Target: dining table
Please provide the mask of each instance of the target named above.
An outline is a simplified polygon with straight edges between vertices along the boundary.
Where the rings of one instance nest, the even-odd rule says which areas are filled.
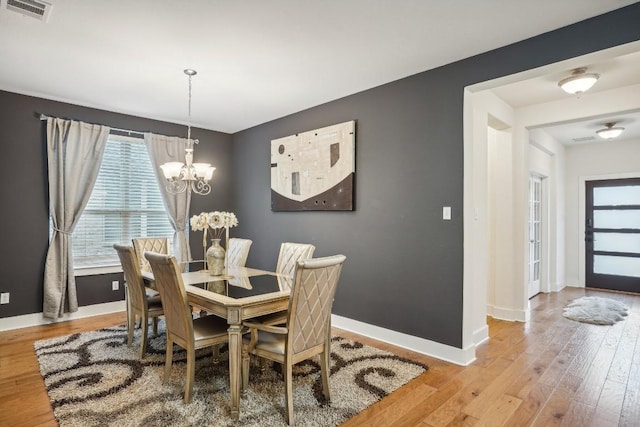
[[[238,419],[240,412],[242,344],[242,321],[260,316],[286,311],[288,307],[290,293],[293,283],[292,277],[265,270],[246,267],[228,267],[222,275],[214,276],[205,270],[184,272],[181,274],[189,304],[201,309],[209,315],[215,315],[226,319],[228,326],[228,348],[230,388],[230,412],[233,419]],[[153,272],[142,272],[143,278],[149,287],[154,288]]]

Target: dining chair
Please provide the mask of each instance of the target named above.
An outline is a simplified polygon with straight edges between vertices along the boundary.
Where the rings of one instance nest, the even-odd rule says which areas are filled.
[[[133,332],[136,321],[136,317],[139,317],[142,331],[140,350],[140,358],[144,358],[146,353],[148,333],[148,321],[150,317],[153,322],[153,331],[156,336],[157,332],[158,317],[164,314],[163,307],[159,295],[151,296],[146,294],[146,288],[132,247],[115,243],[113,246],[117,252],[122,266],[126,283],[127,307],[127,319],[128,345],[131,345],[133,341]]]
[[[297,261],[312,258],[315,250],[315,246],[311,244],[294,243],[288,242],[283,242],[280,247],[279,254],[276,266],[276,273],[294,277]]]
[[[346,258],[343,254],[326,257],[298,261],[295,272],[295,280],[289,302],[286,324],[282,326],[268,325],[260,322],[246,321],[242,324],[250,330],[250,338],[243,338],[243,353],[242,368],[244,389],[248,388],[250,355],[255,355],[282,364],[285,380],[286,419],[289,425],[294,423],[292,372],[293,365],[320,354],[321,376],[324,396],[328,402],[330,398],[329,381],[331,334],[331,312],[335,293],[343,264]]]
[[[227,267],[237,266],[238,267],[244,267],[246,263],[251,245],[252,245],[252,240],[248,239],[236,238],[229,238],[229,246],[227,249]]]
[[[315,250],[315,246],[311,244],[285,242],[281,244],[275,272],[293,278],[298,261],[312,258]],[[286,323],[287,316],[287,312],[276,312],[269,314],[260,316],[254,319],[254,321],[269,325],[277,325]],[[286,289],[281,287],[281,290],[291,290],[286,286]],[[286,283],[284,280],[278,283]]]
[[[280,245],[279,255],[276,266],[276,273],[285,275],[293,278],[298,261],[312,258],[315,250],[315,246],[311,244],[285,242]],[[256,320],[264,324],[274,325],[286,323],[286,312],[277,312],[258,317]],[[281,290],[291,290],[287,287],[286,289],[281,288]],[[283,281],[279,283],[287,283]]]
[[[150,272],[152,271],[148,261],[144,256],[144,252],[148,251],[163,254],[169,254],[169,247],[168,238],[133,238],[132,241],[141,272]]]
[[[196,350],[207,347],[219,345],[228,341],[227,323],[224,319],[212,315],[193,319],[193,313],[188,301],[179,266],[174,256],[155,253],[147,251],[144,256],[150,262],[156,285],[160,293],[165,311],[166,333],[167,338],[164,374],[164,383],[168,381],[170,374],[173,357],[173,347],[174,343],[185,349],[187,353],[187,371],[183,403],[189,403],[192,399],[195,370],[195,354]]]

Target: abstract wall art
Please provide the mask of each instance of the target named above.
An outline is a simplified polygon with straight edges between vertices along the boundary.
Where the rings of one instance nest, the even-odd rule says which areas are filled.
[[[346,122],[277,139],[271,140],[271,203],[272,211],[289,211],[354,210],[353,191],[355,168],[355,121]]]

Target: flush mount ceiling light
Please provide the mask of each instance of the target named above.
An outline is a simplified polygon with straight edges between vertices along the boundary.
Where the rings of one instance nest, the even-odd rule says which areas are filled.
[[[591,73],[586,73],[587,69],[586,67],[573,69],[571,76],[563,79],[557,85],[569,94],[580,94],[588,90],[596,83],[599,78],[599,74]]]
[[[617,137],[624,131],[624,127],[615,127],[616,122],[612,122],[608,123],[605,123],[606,128],[595,131],[601,138],[606,139],[612,139]]]

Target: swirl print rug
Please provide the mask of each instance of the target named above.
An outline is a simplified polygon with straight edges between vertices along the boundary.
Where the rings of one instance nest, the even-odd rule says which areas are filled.
[[[126,345],[126,327],[121,326],[38,341],[34,345],[40,367],[55,416],[61,426],[284,426],[284,384],[280,365],[252,358],[249,387],[241,399],[240,421],[235,422],[229,417],[228,361],[224,346],[217,364],[213,362],[210,348],[198,351],[195,376],[193,401],[189,404],[182,403],[186,365],[184,351],[176,346],[170,381],[165,386],[162,382],[165,348],[164,322],[160,320],[158,337],[150,336],[147,356],[142,361],[137,357],[140,333],[137,328],[132,348]],[[427,370],[427,366],[384,351],[336,336],[332,338],[331,372],[330,377],[331,403],[323,401],[319,365],[313,360],[297,364],[294,371],[294,411],[297,425],[314,426],[335,426],[345,421]]]

